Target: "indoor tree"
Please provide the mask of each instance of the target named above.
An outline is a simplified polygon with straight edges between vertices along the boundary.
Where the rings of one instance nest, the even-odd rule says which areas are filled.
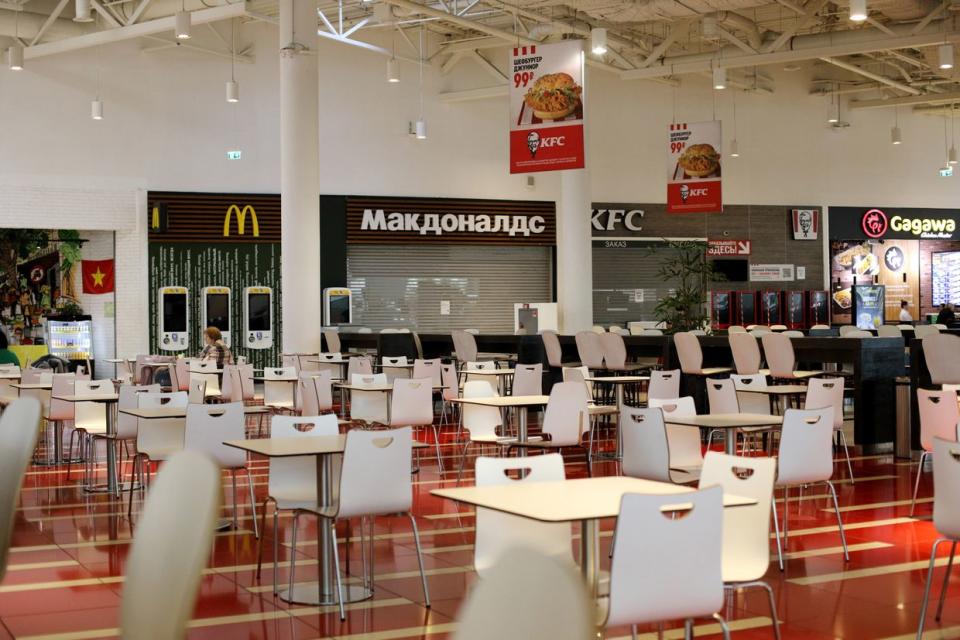
[[[706,246],[701,242],[664,239],[664,244],[659,247],[656,256],[661,259],[657,274],[663,281],[674,285],[673,295],[661,298],[654,309],[655,318],[664,325],[665,334],[704,328],[708,323],[709,319],[707,311],[707,285],[715,277],[711,263],[706,258],[705,252]]]

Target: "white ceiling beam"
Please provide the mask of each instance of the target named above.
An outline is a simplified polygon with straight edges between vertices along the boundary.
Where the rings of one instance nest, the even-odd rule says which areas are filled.
[[[175,16],[169,16],[136,24],[104,30],[27,47],[24,52],[26,60],[64,53],[91,47],[139,38],[173,30],[175,26]],[[246,16],[245,3],[237,3],[190,12],[192,24],[202,24]]]
[[[398,54],[394,56],[394,53],[388,49],[362,41],[344,37],[337,34],[334,34],[318,29],[318,36],[341,43],[381,54],[388,57],[395,57],[398,59],[407,61],[416,64],[420,63],[418,59]]]
[[[451,103],[471,101],[475,100],[506,97],[508,93],[508,85],[504,84],[500,84],[495,86],[466,90],[439,93],[439,100],[444,103]]]
[[[821,57],[820,60],[837,67],[876,81],[904,92],[913,95],[918,95],[923,92],[917,89],[882,75],[874,73],[852,64],[829,57]]]
[[[693,19],[683,19],[672,24],[671,29],[667,36],[660,42],[639,66],[642,67],[647,67],[664,55],[671,45],[682,35],[687,32]]]
[[[12,11],[16,11],[18,12],[23,11],[23,6],[20,4],[5,2],[0,2],[0,9],[4,9]]]
[[[716,28],[721,37],[745,52],[749,54],[755,54],[758,52],[750,46],[722,27],[718,25]]]
[[[115,16],[109,11],[97,0],[90,0],[93,7],[106,21],[110,26],[116,28],[122,26]]]
[[[505,81],[509,80],[508,76],[501,71],[492,63],[477,52],[475,50],[469,54],[471,58],[478,62],[481,66],[497,80],[501,81]]]
[[[340,35],[337,30],[325,15],[323,11],[318,9],[318,15],[321,20],[327,28],[330,34]]]
[[[448,58],[440,67],[441,74],[446,75],[459,63],[465,53],[459,51],[451,54]]]
[[[848,104],[850,109],[854,110],[867,109],[888,108],[902,106],[906,106],[930,104],[943,104],[956,102],[960,102],[960,91],[933,94],[929,94],[886,99],[887,100],[864,100],[850,101]]]
[[[804,14],[797,19],[790,27],[786,29],[772,42],[768,45],[764,51],[766,53],[771,53],[777,51],[785,44],[800,30],[805,28],[815,20],[818,13],[825,6],[829,0],[808,0],[804,7]]]
[[[798,14],[799,15],[804,15],[805,12],[803,8],[790,0],[776,0],[777,3]]]
[[[362,28],[369,23],[371,19],[370,17],[366,17],[345,30],[342,34],[343,37],[349,37],[358,30]]]
[[[47,18],[32,40],[30,42],[30,46],[36,45],[49,28],[59,17],[70,0],[60,0],[52,12]]]
[[[229,51],[222,51],[208,48],[180,41],[171,41],[159,36],[146,36],[145,39],[158,42],[162,44],[141,49],[141,53],[153,53],[166,50],[183,49],[197,52],[229,60],[232,59],[239,63],[246,64],[251,64],[256,61],[252,56],[241,53],[236,53],[233,57]]]
[[[140,0],[140,1],[133,13],[127,21],[127,24],[130,25],[135,24],[145,10],[150,4],[151,0]]]
[[[473,38],[440,43],[440,53],[447,54],[457,52],[463,52],[481,49],[498,48],[509,46],[502,38],[488,37]]]
[[[930,22],[941,14],[947,7],[949,3],[945,1],[940,4],[940,5],[930,12],[918,23],[914,27],[912,31],[915,34],[921,32]]]
[[[879,22],[872,18],[867,17],[866,22],[872,26],[888,35],[894,36],[897,34],[885,25]]]

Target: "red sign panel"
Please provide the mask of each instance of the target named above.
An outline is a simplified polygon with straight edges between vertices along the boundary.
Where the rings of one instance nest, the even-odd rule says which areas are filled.
[[[555,127],[540,129],[510,131],[510,147],[511,173],[522,173],[584,168],[584,153],[583,126],[579,125]]]
[[[748,256],[751,254],[751,240],[725,240],[708,240],[707,245],[706,255],[713,257]]]
[[[720,211],[722,207],[722,184],[720,180],[703,182],[692,183],[669,183],[667,199],[669,213],[711,213]]]

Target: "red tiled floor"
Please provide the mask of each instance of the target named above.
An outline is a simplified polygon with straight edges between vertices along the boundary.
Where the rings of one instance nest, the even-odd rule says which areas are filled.
[[[434,608],[425,609],[409,521],[386,517],[377,521],[375,598],[352,606],[344,623],[334,610],[288,604],[272,594],[272,537],[266,537],[262,578],[255,577],[257,550],[248,498],[240,493],[240,531],[227,531],[215,537],[210,571],[203,578],[189,638],[302,639],[389,631],[399,637],[446,638],[476,577],[471,569],[475,519],[471,509],[430,495],[432,489],[455,485],[457,461],[451,426],[440,436],[447,472],[440,478],[432,455],[422,455],[422,471],[414,477],[414,509],[421,532]],[[931,503],[920,503],[916,518],[908,518],[909,504],[878,504],[909,500],[916,466],[896,464],[892,457],[868,457],[854,461],[857,483],[846,482],[845,464],[836,464],[837,488],[841,507],[865,507],[843,512],[852,559],[844,563],[829,501],[808,498],[825,493],[821,487],[809,488],[802,502],[794,490],[789,506],[790,552],[806,556],[788,560],[785,572],[778,571],[771,543],[772,563],[765,579],[772,585],[784,640],[867,639],[915,633],[931,544],[937,536],[930,521]],[[108,633],[117,626],[123,573],[132,529],[137,525],[141,497],[136,495],[132,522],[127,517],[127,502],[82,492],[75,474],[69,481],[62,470],[32,467],[26,479],[17,516],[9,572],[0,587],[0,639],[96,630]],[[723,613],[741,627],[733,633],[737,639],[771,638],[767,595],[762,589],[731,595]],[[305,516],[300,522],[296,582],[316,579],[317,519]],[[926,629],[960,627],[960,573],[952,575],[943,620],[935,623],[932,605]],[[284,587],[289,577],[291,517],[281,514],[279,584]],[[262,502],[267,490],[267,464],[253,460],[256,499]],[[354,539],[349,545],[352,574],[360,574],[360,547]],[[602,523],[602,559],[605,563],[613,522]],[[571,460],[567,468],[569,477],[585,476],[585,464]],[[616,473],[613,462],[596,463],[595,475]],[[933,483],[928,473],[921,485],[921,497],[930,497]],[[937,569],[935,598],[944,570]],[[612,629],[611,638],[628,632],[624,629]],[[468,464],[464,483],[473,482]],[[345,527],[338,534],[343,543]]]

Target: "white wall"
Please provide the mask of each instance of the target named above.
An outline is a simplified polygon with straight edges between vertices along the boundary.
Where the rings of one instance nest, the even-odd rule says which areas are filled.
[[[93,342],[93,358],[101,364],[95,372],[97,378],[111,377],[114,373],[114,368],[103,361],[116,357],[115,348],[115,320],[116,292],[104,294],[91,294],[83,293],[82,275],[81,268],[77,266],[78,301],[85,313],[91,316],[94,329]],[[80,232],[82,238],[88,240],[82,247],[82,260],[97,260],[114,259],[114,231],[91,231],[85,230]]]

